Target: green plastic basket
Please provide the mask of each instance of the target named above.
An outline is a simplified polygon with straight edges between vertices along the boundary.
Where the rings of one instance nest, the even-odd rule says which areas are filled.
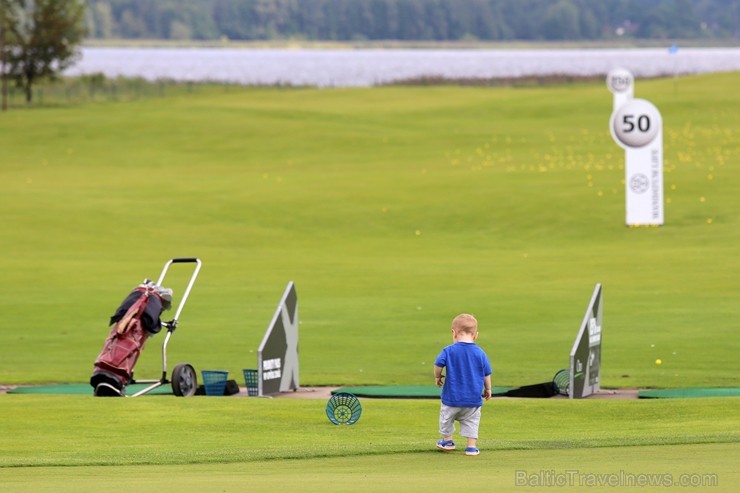
[[[330,421],[337,425],[343,424],[352,425],[358,421],[362,412],[362,407],[358,398],[350,393],[340,392],[333,395],[327,403],[326,409],[326,413]]]
[[[248,396],[258,396],[259,388],[258,386],[259,380],[258,370],[254,369],[243,369],[243,373],[248,394]]]
[[[224,396],[228,375],[228,371],[212,370],[203,370],[202,373],[205,391],[206,396]]]
[[[555,375],[553,379],[553,389],[556,393],[567,396],[569,395],[570,377],[570,369],[560,369]]]

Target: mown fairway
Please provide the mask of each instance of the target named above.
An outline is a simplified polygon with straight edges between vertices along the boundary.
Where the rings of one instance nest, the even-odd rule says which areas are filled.
[[[432,358],[449,341],[449,322],[460,311],[476,313],[482,327],[479,342],[492,357],[495,385],[523,385],[547,380],[563,367],[594,284],[605,286],[602,387],[738,386],[737,273],[740,271],[740,73],[636,82],[635,96],[651,100],[664,114],[666,227],[648,229],[625,228],[623,152],[612,140],[607,125],[612,102],[604,83],[530,89],[434,88],[310,89],[195,88],[192,94],[127,102],[47,105],[0,114],[0,383],[84,382],[107,333],[107,318],[131,288],[145,277],[157,277],[164,261],[173,256],[200,256],[205,265],[169,347],[171,364],[188,360],[196,369],[226,369],[240,381],[241,369],[256,365],[256,350],[286,283],[296,281],[300,306],[301,383],[304,385],[430,384]],[[73,477],[70,491],[92,490],[85,478],[108,477],[107,469],[46,468],[55,465],[135,464],[143,448],[147,476],[159,485],[169,475],[202,478],[222,475],[225,462],[242,463],[238,483],[254,466],[280,485],[280,473],[269,476],[270,467],[247,450],[265,451],[265,446],[252,446],[260,421],[251,419],[249,406],[269,406],[268,401],[225,400],[195,417],[188,413],[205,404],[156,396],[114,403],[89,397],[0,396],[2,426],[14,429],[14,441],[38,444],[25,452],[19,447],[3,448],[1,474],[10,479],[41,472]],[[715,472],[690,462],[693,457],[715,465],[723,485],[733,484],[723,460],[737,454],[738,399],[723,400],[719,416],[707,400],[684,401],[694,432],[683,433],[672,415],[677,401],[582,404],[496,400],[484,418],[486,480],[513,487],[517,460],[536,467],[570,468],[568,454],[593,465],[589,472],[618,472],[621,463],[638,471]],[[426,469],[432,485],[442,483],[440,459],[426,453],[436,435],[436,402],[402,401],[367,405],[387,417],[381,427],[369,413],[353,428],[333,428],[323,416],[323,402],[301,402],[277,414],[289,421],[296,412],[312,437],[300,437],[300,461],[315,461],[353,474],[351,459],[340,457],[345,446],[382,481],[413,477]],[[559,428],[560,415],[571,415],[569,406],[615,406],[651,425],[644,428],[619,422],[620,413],[595,421],[586,434],[569,444],[575,426]],[[137,439],[119,446],[126,433],[110,434],[108,418],[135,402],[137,411],[190,416],[158,432],[155,417],[127,429]],[[28,434],[33,427],[18,403],[45,408],[53,439]],[[137,376],[159,376],[159,337],[152,340],[137,367]],[[264,443],[279,442],[274,458],[294,448],[295,433],[256,434]],[[683,437],[666,446],[666,456],[645,448],[666,442],[644,437],[660,426],[670,427],[665,436]],[[68,444],[83,436],[79,447],[103,442],[111,455],[99,461]],[[217,422],[225,435],[210,443],[209,432],[189,435],[189,426]],[[383,436],[381,447],[361,446],[335,433]],[[405,467],[396,455],[384,462],[366,454],[404,454],[414,464]],[[221,441],[238,438],[242,452],[231,457]],[[608,471],[585,457],[616,457]],[[76,421],[69,436],[53,418]],[[172,286],[182,293],[183,276],[173,273]],[[591,449],[605,432],[609,449]],[[514,412],[497,416],[496,406],[513,406]],[[543,422],[541,412],[568,411]],[[520,425],[527,437],[505,437]],[[213,491],[230,490],[228,484],[214,483]],[[632,455],[622,445],[640,445]]]
[[[486,404],[481,429],[481,456],[467,458],[462,451],[443,453],[433,449],[439,403],[431,400],[365,400],[362,419],[353,426],[332,426],[323,413],[323,400],[152,397],[120,400],[75,396],[37,396],[9,395],[2,398],[3,426],[3,440],[0,446],[0,479],[4,491],[97,491],[113,477],[122,491],[326,491],[328,486],[337,491],[427,491],[446,481],[451,491],[469,491],[470,481],[487,490],[519,491],[524,486],[545,486],[546,475],[569,478],[564,486],[592,486],[593,475],[617,476],[618,486],[625,486],[625,475],[658,475],[661,487],[668,478],[678,483],[683,474],[714,488],[697,491],[731,491],[738,478],[736,462],[738,447],[738,398],[629,401],[584,400],[496,399]],[[537,487],[523,491],[544,491]]]

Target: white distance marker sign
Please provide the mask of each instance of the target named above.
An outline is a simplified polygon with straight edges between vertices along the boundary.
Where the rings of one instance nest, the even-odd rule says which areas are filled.
[[[664,224],[663,197],[663,152],[662,119],[660,112],[651,102],[641,99],[631,99],[613,111],[610,121],[610,131],[616,143],[625,149],[626,224],[630,226],[659,225]]]
[[[634,79],[633,75],[629,70],[622,68],[615,68],[608,73],[606,81],[609,89],[614,94],[614,99],[613,110],[615,111],[625,103],[633,98],[634,88]]]

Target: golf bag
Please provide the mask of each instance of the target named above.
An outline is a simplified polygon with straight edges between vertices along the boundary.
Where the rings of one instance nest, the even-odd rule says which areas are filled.
[[[90,382],[96,396],[125,396],[125,387],[133,379],[133,369],[148,338],[161,330],[162,324],[160,317],[162,312],[171,306],[172,291],[161,287],[150,281],[145,281],[131,292],[123,301],[110,320],[112,328],[96,361]]]

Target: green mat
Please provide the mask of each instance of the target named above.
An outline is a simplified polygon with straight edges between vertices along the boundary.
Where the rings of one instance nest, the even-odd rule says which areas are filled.
[[[416,398],[427,399],[439,399],[441,389],[435,386],[356,386],[354,387],[344,387],[332,392],[334,394],[341,392],[347,392],[359,397],[410,399]],[[639,398],[646,399],[721,397],[740,397],[740,388],[713,388],[685,388],[641,390],[638,394]],[[60,384],[33,386],[22,386],[8,390],[7,394],[69,394],[92,395],[92,388],[88,383],[83,384]],[[153,390],[145,395],[172,395],[171,385],[167,384]],[[127,394],[131,395],[145,388],[149,384],[135,384],[127,386]],[[504,396],[513,387],[493,387],[492,392],[494,396]]]
[[[441,389],[435,386],[359,386],[355,387],[343,387],[331,393],[345,392],[350,393],[358,397],[377,398],[416,398],[439,399]],[[643,390],[638,393],[639,398],[688,398],[711,397],[729,397],[740,396],[740,388],[678,388],[674,389],[665,389]],[[492,392],[493,396],[504,396],[513,387],[493,387]]]
[[[8,390],[8,394],[82,394],[93,395],[93,390],[89,383],[84,384],[62,384],[34,386],[23,386]],[[167,384],[150,391],[145,395],[172,395],[171,385]],[[132,395],[148,386],[150,384],[136,384],[127,386],[126,391],[127,395]]]
[[[334,394],[341,392],[345,392],[350,393],[358,397],[381,398],[402,398],[406,399],[413,398],[440,399],[441,388],[434,386],[359,386],[357,387],[344,387],[332,392]],[[506,387],[492,387],[492,394],[495,396],[504,394],[512,388]]]
[[[736,397],[740,396],[740,388],[678,388],[674,389],[655,389],[638,391],[638,398],[689,398],[712,397]]]

